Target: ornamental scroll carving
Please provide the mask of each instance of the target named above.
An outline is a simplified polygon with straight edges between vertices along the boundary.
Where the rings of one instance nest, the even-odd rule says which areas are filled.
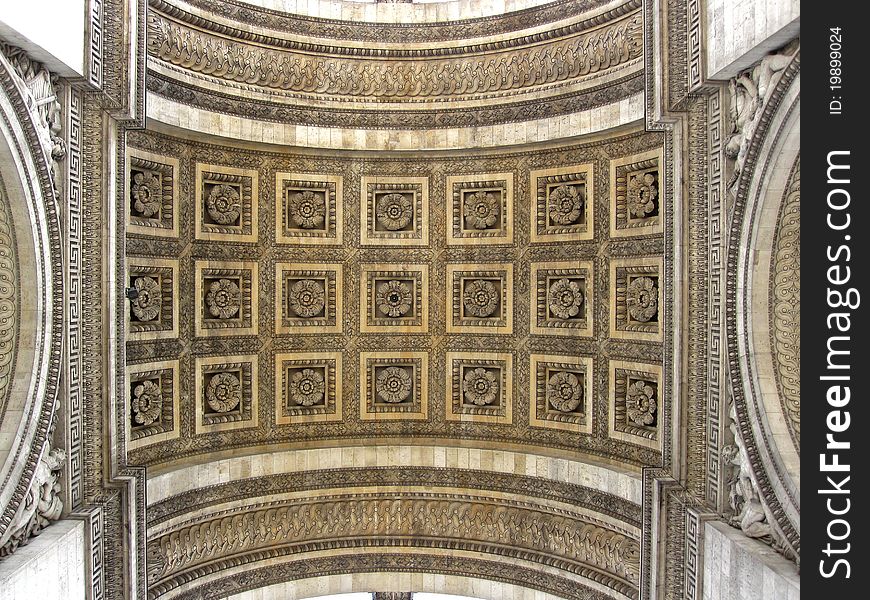
[[[342,546],[347,538],[390,539],[411,535],[423,539],[457,539],[523,548],[590,565],[620,579],[637,585],[639,568],[639,544],[635,539],[599,524],[580,520],[574,516],[546,513],[520,506],[470,501],[465,498],[434,499],[430,498],[388,498],[357,497],[349,499],[330,498],[318,501],[275,504],[257,509],[246,508],[238,512],[224,514],[205,522],[185,526],[159,537],[151,548],[155,570],[152,574],[158,581],[210,561],[295,542],[311,543],[318,540],[335,540]]]
[[[165,62],[199,74],[247,85],[299,94],[328,96],[333,100],[341,96],[358,102],[360,98],[399,100],[406,98],[416,99],[449,96],[477,96],[496,93],[505,94],[528,88],[559,85],[624,64],[642,55],[642,15],[636,11],[609,25],[550,43],[507,51],[448,59],[421,58],[412,60],[391,60],[381,57],[371,60],[302,53],[244,43],[190,28],[154,13],[149,20],[148,50],[151,56]]]

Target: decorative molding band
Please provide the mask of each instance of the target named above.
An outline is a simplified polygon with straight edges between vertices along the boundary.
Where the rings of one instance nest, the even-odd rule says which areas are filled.
[[[89,16],[88,27],[86,33],[85,53],[86,77],[87,83],[95,89],[102,89],[103,81],[103,0],[89,0],[88,12]]]
[[[104,564],[104,532],[105,528],[104,517],[104,512],[101,506],[95,505],[86,510],[77,511],[70,513],[69,518],[80,520],[84,522],[85,538],[85,567],[86,579],[85,583],[87,591],[86,596],[87,600],[101,600],[105,599]]]
[[[723,403],[722,383],[725,379],[725,359],[722,335],[724,328],[723,296],[724,286],[723,260],[725,252],[725,241],[723,234],[725,223],[725,211],[723,205],[725,190],[723,142],[724,127],[723,118],[723,91],[718,89],[707,96],[707,223],[707,265],[706,356],[707,360],[706,375],[706,476],[705,495],[707,503],[717,511],[724,509],[726,500],[723,493],[725,483],[722,476],[721,451],[726,439],[722,424],[727,417],[727,403]]]
[[[66,215],[66,362],[66,407],[67,441],[69,456],[66,477],[72,511],[78,510],[82,505],[84,496],[82,474],[84,424],[83,420],[82,389],[83,364],[82,357],[82,220],[82,112],[82,93],[74,87],[69,87],[67,97],[67,139],[68,147]]]
[[[716,517],[711,513],[702,511],[695,507],[689,506],[685,512],[685,557],[683,566],[684,588],[683,600],[700,600],[704,598],[703,592],[704,574],[704,528],[707,521]]]
[[[626,533],[590,518],[551,509],[545,512],[537,504],[450,494],[353,494],[322,498],[281,501],[232,509],[183,523],[149,542],[151,593],[164,592],[180,584],[178,576],[225,567],[235,561],[250,563],[266,553],[308,552],[332,548],[388,546],[469,550],[547,564],[598,582],[619,593],[635,598],[640,556],[638,542]],[[242,537],[235,534],[240,530],[250,533]]]
[[[219,20],[239,23],[241,29],[263,28],[274,32],[276,37],[287,37],[287,34],[307,37],[387,44],[403,44],[412,36],[419,43],[441,43],[454,40],[464,40],[486,36],[507,34],[570,19],[602,8],[610,0],[559,0],[527,9],[501,15],[455,21],[410,24],[365,22],[318,18],[262,8],[229,0],[186,0],[186,4]],[[201,28],[213,27],[218,33],[226,29],[210,20],[195,16],[165,0],[149,0],[150,9]],[[627,11],[641,6],[641,0],[630,0],[619,8]]]
[[[343,576],[360,573],[420,573],[466,577],[507,583],[522,588],[537,590],[559,598],[571,600],[604,600],[611,597],[597,581],[581,580],[568,574],[558,574],[541,565],[531,565],[512,562],[507,569],[503,557],[481,558],[477,553],[403,546],[396,549],[385,547],[351,547],[339,553],[332,551],[330,555],[298,558],[294,555],[275,551],[261,553],[252,561],[230,560],[221,565],[223,572],[214,567],[198,569],[178,576],[173,585],[156,585],[149,589],[149,600],[154,600],[183,585],[186,590],[173,596],[176,600],[196,600],[202,598],[220,598],[281,583],[328,576]],[[637,598],[636,594],[627,597]]]
[[[148,70],[147,91],[178,103],[221,114],[233,115],[260,121],[323,127],[339,127],[369,129],[442,129],[452,127],[481,127],[495,124],[520,122],[577,113],[608,105],[643,93],[643,80],[638,71],[630,72],[618,80],[580,91],[559,95],[547,102],[531,99],[450,110],[440,102],[436,107],[430,103],[422,107],[399,111],[382,108],[367,111],[336,108],[316,107],[309,104],[275,102],[221,93],[179,81],[158,71]]]
[[[567,503],[620,520],[628,526],[641,528],[641,513],[639,505],[609,493],[586,486],[542,478],[468,469],[455,469],[416,467],[347,467],[349,468],[297,472],[258,477],[192,489],[172,496],[148,507],[148,526],[152,527],[214,505],[292,492],[324,490],[347,487],[352,480],[354,486],[379,487],[387,486],[420,487],[427,489],[448,488],[476,489]]]
[[[343,99],[354,102],[365,99],[398,101],[417,98],[444,99],[475,98],[549,89],[618,67],[642,56],[642,16],[636,10],[602,26],[527,48],[505,49],[482,49],[483,53],[470,61],[470,56],[440,57],[426,53],[386,62],[383,50],[367,56],[340,57],[335,48],[315,48],[313,54],[300,50],[269,47],[206,32],[151,14],[148,29],[148,52],[150,56],[199,76],[284,94]]]

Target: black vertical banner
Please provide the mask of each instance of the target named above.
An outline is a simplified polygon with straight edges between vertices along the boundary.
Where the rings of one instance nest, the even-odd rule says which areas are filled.
[[[870,177],[867,150],[869,101],[864,90],[867,73],[865,53],[866,35],[859,13],[860,2],[808,2],[803,4],[801,36],[801,188],[801,289],[801,466],[801,586],[806,598],[866,598],[869,576],[867,514],[870,505],[870,431],[864,431],[868,424],[867,396],[870,371],[870,348],[866,325],[870,302],[870,272],[868,190],[863,178]]]

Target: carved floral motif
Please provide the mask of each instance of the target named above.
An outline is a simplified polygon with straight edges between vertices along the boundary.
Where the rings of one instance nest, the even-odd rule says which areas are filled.
[[[499,392],[499,383],[495,375],[486,369],[482,368],[475,368],[466,371],[463,382],[463,389],[464,395],[467,401],[478,406],[491,405],[496,399]]]
[[[132,407],[133,419],[137,424],[146,426],[151,424],[160,419],[163,407],[163,398],[160,386],[151,380],[146,380],[136,385],[133,389]]]
[[[644,380],[639,380],[632,383],[627,389],[626,406],[626,410],[628,418],[632,423],[638,426],[644,426],[651,425],[655,422],[657,407],[656,395],[654,387]]]
[[[209,285],[209,290],[206,296],[206,302],[210,314],[214,317],[221,319],[228,319],[232,318],[239,312],[241,304],[241,292],[239,287],[233,280],[221,278],[221,279],[214,281]]]
[[[138,171],[133,177],[131,188],[131,198],[134,210],[139,213],[144,217],[149,218],[159,213],[162,203],[162,183],[159,175],[149,171]]]
[[[311,406],[319,403],[323,400],[326,387],[325,381],[321,372],[315,369],[310,369],[306,368],[293,374],[289,384],[289,396],[291,401],[300,406]]]
[[[206,399],[209,405],[215,412],[222,413],[230,412],[236,408],[241,401],[241,382],[235,374],[227,372],[221,372],[212,376],[206,391]]]
[[[499,303],[499,292],[495,285],[490,281],[479,279],[470,282],[465,287],[463,298],[463,302],[466,312],[476,317],[485,318],[489,317],[494,314]]]
[[[467,227],[482,230],[493,226],[498,222],[501,212],[499,196],[491,192],[477,191],[465,197],[463,210],[465,221]]]
[[[578,186],[570,185],[560,185],[550,191],[548,202],[548,210],[549,216],[552,222],[562,225],[570,225],[576,223],[581,216],[585,200],[584,195]]]
[[[401,367],[391,366],[381,371],[377,378],[376,387],[379,399],[389,403],[399,403],[408,398],[411,393],[413,381],[408,369]]]
[[[638,277],[629,282],[627,293],[626,304],[629,315],[635,320],[641,322],[647,322],[657,315],[658,311],[658,290],[655,279],[649,277]]]
[[[376,204],[376,217],[379,223],[386,229],[390,231],[395,231],[402,230],[410,224],[413,217],[413,204],[411,200],[407,195],[399,193],[392,193],[378,197]]]
[[[547,400],[553,408],[561,412],[568,413],[575,411],[583,400],[583,387],[579,379],[575,374],[569,372],[561,371],[550,376],[547,383]]]
[[[377,289],[376,296],[376,306],[381,313],[392,318],[398,318],[403,316],[409,312],[413,301],[413,296],[411,288],[406,282],[395,280],[391,280],[380,284]]]
[[[298,226],[304,229],[312,229],[321,227],[325,220],[326,208],[325,201],[323,197],[311,191],[302,191],[291,195],[288,201],[287,208],[294,223]]]
[[[139,293],[135,298],[131,300],[131,310],[138,320],[143,322],[152,321],[157,318],[160,313],[162,302],[161,287],[157,280],[151,277],[145,276],[134,279],[134,289]]]
[[[551,313],[557,317],[566,320],[578,315],[584,300],[584,296],[578,283],[565,278],[561,278],[552,284],[549,289],[548,298],[548,303]]]
[[[210,217],[217,223],[224,225],[231,225],[236,223],[242,212],[242,206],[240,194],[236,188],[232,186],[223,184],[213,186],[206,201],[206,208]]]
[[[656,209],[659,190],[658,189],[658,178],[657,173],[652,172],[648,172],[643,174],[631,175],[628,185],[628,205],[631,215],[636,218],[643,218],[653,213]]]
[[[325,291],[323,285],[317,281],[312,279],[298,280],[291,286],[288,295],[288,300],[291,310],[299,316],[305,318],[316,316],[325,308]]]

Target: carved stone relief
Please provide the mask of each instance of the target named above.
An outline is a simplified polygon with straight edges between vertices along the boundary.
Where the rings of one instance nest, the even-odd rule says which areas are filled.
[[[196,358],[194,374],[195,414],[195,434],[256,427],[258,422],[258,357],[249,355]]]
[[[591,337],[594,331],[594,317],[595,316],[593,278],[594,267],[590,261],[567,261],[557,262],[531,263],[532,280],[531,297],[533,311],[530,311],[531,321],[531,333],[542,335],[566,335]]]
[[[128,339],[151,339],[174,338],[178,336],[178,261],[169,259],[159,259],[134,257],[128,263],[128,300],[127,304],[128,320]]]
[[[548,243],[562,241],[592,240],[595,232],[594,225],[594,165],[584,164],[541,170],[536,170],[531,173],[530,190],[533,196],[531,220],[531,243],[539,242]]]
[[[275,387],[275,421],[277,425],[303,423],[342,421],[344,417],[342,402],[342,352],[301,352],[299,353],[281,353],[275,355],[274,375]]]
[[[276,176],[276,193],[277,221],[280,225],[276,232],[277,243],[298,244],[315,244],[338,245],[342,244],[343,228],[343,178],[339,175],[278,172]]]
[[[141,151],[179,158],[178,187],[181,213],[195,208],[204,164],[254,173],[260,182],[258,244],[236,241],[229,232],[198,239],[189,220],[177,244],[129,232],[126,245],[130,255],[180,256],[177,299],[180,343],[127,343],[130,361],[181,360],[181,403],[192,431],[197,397],[192,370],[196,358],[258,355],[259,396],[275,398],[261,407],[257,426],[189,436],[136,450],[133,460],[152,465],[248,445],[366,437],[417,436],[447,439],[459,436],[485,443],[513,442],[588,452],[637,465],[658,463],[658,450],[632,437],[630,444],[610,437],[608,359],[621,358],[653,365],[662,360],[661,343],[639,331],[610,332],[609,299],[616,276],[608,272],[611,261],[661,256],[664,242],[654,235],[608,240],[609,203],[592,201],[591,193],[609,198],[609,161],[653,151],[661,142],[661,135],[643,133],[562,149],[488,157],[434,158],[430,161],[384,158],[348,159],[224,148],[148,133],[130,133],[130,139]],[[548,185],[585,181],[584,208],[590,239],[542,240],[532,244],[532,171]],[[336,203],[341,192],[345,221],[328,244],[312,245],[308,236],[279,239],[287,222],[285,184],[327,190],[335,182]],[[381,376],[398,386],[405,378],[387,367],[414,368],[413,360],[367,371],[360,357],[382,360],[411,349],[428,356],[427,409],[408,420],[385,417],[406,412],[388,407],[408,403],[417,390],[400,402],[374,402],[369,412],[365,393]],[[544,411],[545,424],[529,429],[539,398],[533,393],[531,355],[562,356],[567,384],[575,378],[584,385],[582,420],[576,406],[570,418],[552,419],[552,405]],[[470,207],[476,193],[504,192],[496,204],[501,219],[466,232],[511,229],[509,241],[469,238],[453,245],[454,224],[465,225],[463,202]],[[448,200],[446,206],[394,199],[381,203],[388,228],[377,224],[377,199],[403,190],[377,188],[387,183]],[[448,352],[479,361],[455,374]],[[594,357],[591,371],[574,366],[576,357]],[[658,308],[666,301],[663,272],[659,269]],[[465,380],[483,390],[466,403]],[[364,238],[396,232],[410,234],[408,238]],[[417,236],[417,224],[428,230],[425,246]],[[215,310],[210,310],[207,297],[213,286]],[[570,420],[570,428],[548,426]]]
[[[447,205],[451,210],[452,228],[447,243],[453,245],[508,244],[513,242],[514,212],[513,173],[501,173],[499,174],[479,174],[467,176],[448,176],[446,185],[448,192]]]
[[[662,335],[663,310],[662,281],[662,258],[633,258],[631,259],[616,259],[610,262],[611,292],[611,336],[647,340],[660,340]]]
[[[776,234],[771,262],[772,280],[770,290],[770,307],[772,327],[770,332],[778,390],[783,411],[791,435],[799,452],[800,446],[800,254],[800,156],[798,156],[792,170],[777,220]]]
[[[128,196],[127,217],[126,229],[132,233],[164,237],[179,237],[178,197],[177,178],[179,174],[179,164],[176,158],[131,150],[127,155],[126,180],[126,188]]]
[[[662,378],[661,366],[655,365],[612,360],[609,365],[611,386],[611,415],[609,425],[610,433],[614,438],[654,447],[661,447],[661,425],[665,399],[661,396]]]
[[[429,379],[428,356],[427,352],[402,352],[398,353],[372,352],[362,352],[360,356],[360,418],[364,420],[385,419],[428,419],[428,383]]]
[[[531,354],[530,397],[534,399],[530,407],[530,425],[587,433],[592,431],[592,405],[593,359],[589,357],[556,356]]]
[[[634,236],[660,233],[662,229],[661,191],[664,185],[664,175],[661,150],[657,150],[612,161],[610,165],[611,188],[611,216],[610,233],[612,237]]]
[[[196,261],[195,266],[194,304],[195,310],[195,327],[197,336],[256,335],[259,319],[258,274],[258,265],[252,262],[238,261]]]
[[[323,263],[311,264],[283,262],[277,262],[275,266],[275,279],[280,295],[276,295],[275,310],[275,334],[308,334],[341,333],[343,327],[342,314],[342,292],[343,288],[342,265]]]
[[[126,405],[127,445],[131,450],[159,442],[178,438],[181,434],[180,407],[180,367],[178,360],[131,364],[126,367]]]
[[[513,355],[505,353],[448,352],[446,360],[448,367],[447,374],[448,382],[447,386],[448,394],[446,405],[447,410],[446,417],[449,420],[512,423],[513,383]]]

